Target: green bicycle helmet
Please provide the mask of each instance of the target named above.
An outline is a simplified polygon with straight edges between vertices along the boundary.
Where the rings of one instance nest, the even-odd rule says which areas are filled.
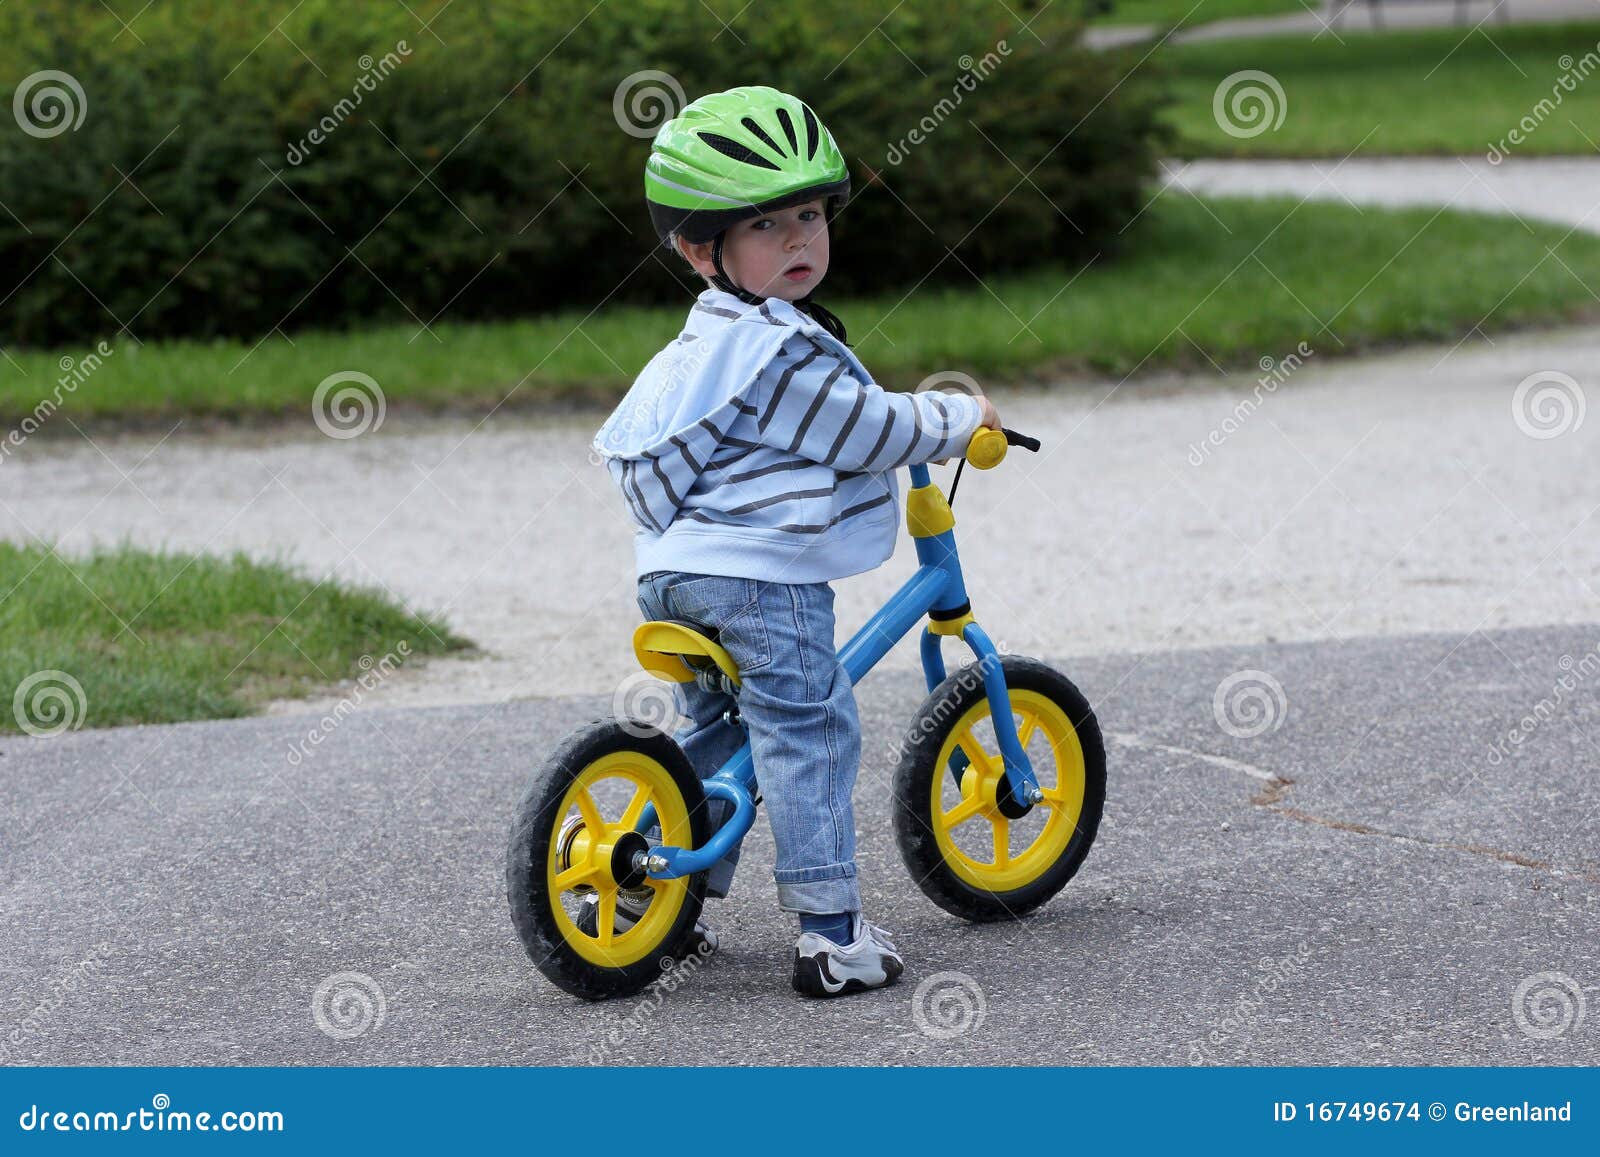
[[[656,133],[645,168],[645,194],[652,222],[664,245],[677,233],[693,243],[713,242],[714,286],[754,305],[766,300],[734,284],[721,263],[725,231],[736,222],[821,197],[829,220],[849,197],[850,182],[847,164],[828,130],[800,99],[767,86],[743,86],[704,96],[688,105]],[[795,301],[843,342],[843,323],[807,297]]]

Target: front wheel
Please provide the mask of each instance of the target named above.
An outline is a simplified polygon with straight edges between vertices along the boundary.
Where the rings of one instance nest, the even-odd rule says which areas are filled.
[[[910,725],[894,779],[896,839],[909,871],[927,896],[949,913],[976,922],[1016,918],[1049,900],[1078,871],[1096,835],[1105,796],[1105,754],[1098,722],[1086,699],[1066,676],[1035,659],[1006,655],[1000,659],[1020,741],[1045,797],[1042,803],[1022,810],[1012,802],[979,664],[971,664],[954,673],[931,692]]]
[[[663,879],[649,878],[633,865],[635,856],[652,842],[687,848],[701,847],[711,836],[701,781],[675,740],[647,724],[606,719],[591,723],[568,737],[532,777],[513,820],[507,858],[507,892],[513,923],[528,955],[549,980],[573,995],[592,1000],[629,996],[643,989],[682,953],[702,907],[706,873]],[[654,804],[660,839],[650,841],[636,830],[647,804]]]

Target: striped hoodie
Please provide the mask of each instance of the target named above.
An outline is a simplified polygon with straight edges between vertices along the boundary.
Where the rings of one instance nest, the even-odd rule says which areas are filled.
[[[709,286],[695,301],[681,335],[652,358],[592,440],[634,521],[636,574],[675,570],[793,583],[828,581],[871,570],[891,556],[901,522],[896,468],[962,454],[981,421],[981,407],[971,395],[938,390],[896,394],[877,385],[851,351],[788,301],[768,297],[757,307]]]

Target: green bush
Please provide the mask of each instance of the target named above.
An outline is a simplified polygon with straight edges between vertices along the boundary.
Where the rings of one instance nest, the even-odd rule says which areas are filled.
[[[689,98],[741,83],[767,83],[802,95],[828,124],[851,163],[856,197],[836,227],[836,254],[825,295],[911,289],[920,280],[961,284],[993,272],[1111,251],[1171,133],[1157,121],[1163,99],[1141,73],[1121,82],[1134,57],[1082,50],[1079,18],[1025,2],[1013,6],[1031,32],[997,6],[930,0],[880,14],[836,0],[789,6],[712,2],[729,30],[703,5],[654,0],[593,8],[587,0],[521,4],[476,0],[406,5],[199,0],[150,7],[127,32],[100,4],[42,0],[0,7],[0,74],[15,97],[41,69],[67,73],[82,89],[86,106],[79,127],[42,137],[10,123],[0,133],[0,343],[78,346],[102,337],[249,336],[386,320],[494,318],[617,301],[682,301],[686,269],[655,241],[641,197],[647,141],[619,129],[612,106],[623,80],[646,69],[669,73]],[[926,116],[934,125],[920,145],[907,140]]]

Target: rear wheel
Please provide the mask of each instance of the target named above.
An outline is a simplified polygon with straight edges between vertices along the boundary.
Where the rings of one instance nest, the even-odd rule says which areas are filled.
[[[534,774],[516,810],[508,847],[507,892],[513,923],[530,958],[546,977],[571,994],[594,1001],[637,993],[683,952],[703,903],[705,874],[655,880],[633,866],[635,854],[656,843],[687,848],[701,847],[709,838],[710,828],[702,785],[687,757],[669,736],[645,724],[607,719],[593,722],[567,738]],[[623,932],[615,929],[618,894],[621,888],[648,888],[654,893],[644,913]],[[660,837],[649,839],[635,830],[647,804],[654,804]],[[583,920],[584,898],[596,896],[596,919]]]
[[[1042,803],[1021,809],[1012,800],[979,666],[971,663],[946,679],[928,696],[908,730],[894,781],[896,838],[909,871],[926,895],[947,912],[975,922],[1019,917],[1054,896],[1079,869],[1095,837],[1105,798],[1105,756],[1099,725],[1087,701],[1066,676],[1033,658],[1006,655],[1001,661],[1018,735],[1045,797]]]

